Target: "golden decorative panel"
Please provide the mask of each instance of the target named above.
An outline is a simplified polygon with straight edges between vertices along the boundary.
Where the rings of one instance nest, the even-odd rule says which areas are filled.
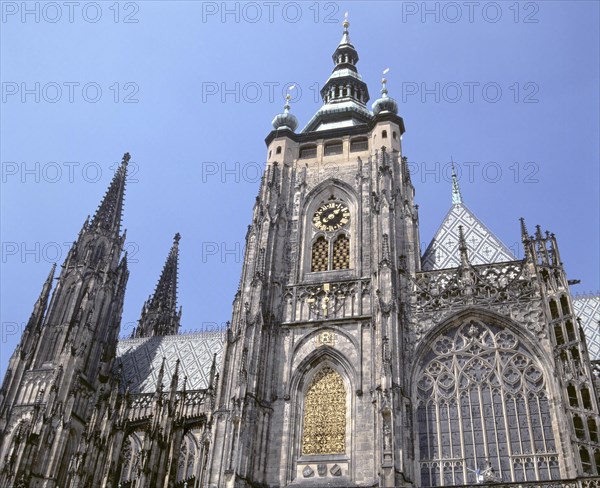
[[[327,271],[328,269],[329,252],[328,251],[329,244],[325,238],[321,236],[313,244],[312,249],[311,270],[312,272],[321,271]]]
[[[345,235],[341,235],[334,241],[333,248],[333,270],[350,269],[350,246],[349,239]]]
[[[346,393],[342,377],[336,371],[326,366],[318,372],[313,379],[305,397],[303,428],[302,455],[343,454],[345,451],[346,415]]]

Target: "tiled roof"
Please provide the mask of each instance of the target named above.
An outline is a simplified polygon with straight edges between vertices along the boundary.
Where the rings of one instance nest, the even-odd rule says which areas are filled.
[[[470,262],[475,265],[480,264],[489,264],[515,260],[514,254],[466,207],[463,203],[455,203],[449,211],[424,254],[422,258],[422,269],[426,271],[458,267],[460,263],[460,255],[458,247],[459,235],[459,226],[462,225]]]
[[[178,388],[182,390],[184,377],[187,377],[186,389],[191,390],[208,388],[210,371],[214,354],[217,354],[217,372],[223,350],[224,332],[199,332],[184,334],[120,340],[117,346],[117,364],[122,363],[124,384],[128,384],[131,393],[150,393],[156,390],[157,380],[163,357],[166,357],[163,384],[167,388],[170,383],[177,359],[180,359]]]
[[[600,295],[583,295],[573,297],[573,304],[575,315],[581,319],[581,325],[585,333],[588,350],[591,360],[600,360]]]

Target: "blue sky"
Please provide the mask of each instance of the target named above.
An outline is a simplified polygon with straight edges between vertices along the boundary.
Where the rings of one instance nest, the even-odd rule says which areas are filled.
[[[138,318],[143,301],[152,292],[176,231],[182,233],[179,288],[184,330],[213,328],[229,319],[240,272],[244,239],[266,154],[264,142],[274,115],[281,111],[286,85],[298,85],[292,109],[303,127],[321,104],[315,96],[333,68],[331,55],[340,39],[343,14],[349,10],[351,38],[361,57],[357,67],[370,88],[371,102],[378,98],[380,71],[389,66],[389,94],[397,99],[407,130],[402,143],[413,170],[424,250],[451,204],[448,165],[451,156],[462,171],[461,187],[465,203],[521,258],[518,217],[525,217],[532,233],[536,223],[556,234],[569,279],[582,279],[573,292],[596,291],[599,287],[599,3],[594,1],[486,2],[470,7],[466,2],[243,2],[82,2],[72,9],[60,3],[2,2],[1,62],[2,260],[0,375],[20,336],[14,329],[26,321],[53,260],[61,262],[87,215],[94,212],[124,151],[130,151],[133,162],[124,215],[131,265],[123,321],[126,332]]]

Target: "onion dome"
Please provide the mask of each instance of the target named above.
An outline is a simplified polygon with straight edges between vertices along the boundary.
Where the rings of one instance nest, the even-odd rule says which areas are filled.
[[[286,96],[286,103],[284,107],[284,112],[280,114],[276,115],[272,122],[273,127],[276,129],[281,129],[285,128],[290,129],[293,133],[298,125],[298,121],[296,117],[290,112],[290,104],[289,104],[291,96],[288,93]]]
[[[382,87],[381,92],[382,96],[373,103],[372,108],[373,113],[377,115],[382,112],[390,112],[394,114],[398,114],[398,106],[396,101],[392,98],[388,96],[388,91],[386,86],[387,80],[384,76],[382,79]]]

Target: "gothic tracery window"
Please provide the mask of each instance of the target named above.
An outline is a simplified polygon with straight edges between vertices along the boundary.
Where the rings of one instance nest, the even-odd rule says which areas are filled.
[[[343,232],[329,240],[322,235],[313,241],[311,252],[311,272],[317,272],[322,271],[350,269],[350,239]]]
[[[311,267],[311,271],[315,272],[318,271],[327,271],[328,267],[329,257],[329,244],[326,239],[322,236],[318,237],[312,245]]]
[[[182,440],[178,463],[178,471],[177,478],[178,482],[185,482],[194,476],[194,467],[196,460],[198,449],[195,441],[191,434],[186,434]]]
[[[138,479],[139,470],[141,469],[141,441],[135,433],[133,433],[126,438],[123,444],[121,455],[122,464],[120,480],[123,483],[132,482]]]
[[[509,482],[559,478],[559,466],[544,375],[536,359],[510,330],[475,321],[471,321],[441,335],[434,341],[428,354],[421,360],[417,374],[417,415],[421,487],[468,484],[476,481],[471,470],[480,469],[484,472],[488,462],[493,470],[488,472],[495,480]]]
[[[340,234],[335,240],[333,244],[333,269],[336,270],[345,269],[349,269],[350,265],[350,257],[349,253],[350,249],[349,240],[344,234]]]
[[[346,392],[343,380],[339,373],[329,367],[325,367],[316,373],[306,393],[304,404],[302,455],[342,454],[345,452],[346,438]]]

